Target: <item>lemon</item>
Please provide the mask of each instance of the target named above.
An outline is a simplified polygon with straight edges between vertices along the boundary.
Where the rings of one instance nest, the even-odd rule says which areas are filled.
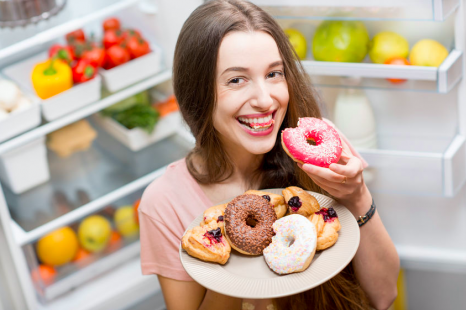
[[[63,227],[56,230],[41,238],[37,244],[37,254],[40,261],[47,265],[54,266],[59,266],[70,262],[74,257],[78,249],[78,240],[74,231],[69,227]]]
[[[79,226],[78,231],[79,240],[83,248],[91,252],[98,252],[104,249],[108,242],[109,242],[112,230],[110,222],[104,217],[99,215],[93,215],[84,219]]]
[[[409,44],[407,40],[402,36],[394,32],[386,31],[385,32],[381,32],[375,35],[371,41],[369,51],[369,56],[373,62],[381,64],[385,63],[388,59],[396,57],[407,58],[409,51]]]
[[[125,237],[132,237],[138,234],[139,228],[134,213],[133,206],[125,206],[118,208],[114,215],[114,222],[117,229],[119,233]]]
[[[301,60],[306,58],[307,50],[307,44],[306,40],[304,36],[301,32],[296,29],[292,28],[289,28],[284,30],[284,31],[288,38],[291,44],[296,52],[298,56]]]
[[[434,40],[428,39],[424,39],[417,42],[412,48],[409,56],[411,64],[417,66],[429,66],[438,67],[445,59],[449,53],[447,49],[443,45],[438,42]]]

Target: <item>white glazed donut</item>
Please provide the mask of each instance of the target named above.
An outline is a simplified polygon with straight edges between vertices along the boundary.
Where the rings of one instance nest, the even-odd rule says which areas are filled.
[[[267,264],[273,271],[279,274],[286,274],[300,272],[308,268],[315,254],[317,241],[317,235],[315,226],[309,219],[301,215],[293,214],[279,219],[272,225],[275,235],[272,239],[272,243],[268,247],[264,249],[263,254]]]

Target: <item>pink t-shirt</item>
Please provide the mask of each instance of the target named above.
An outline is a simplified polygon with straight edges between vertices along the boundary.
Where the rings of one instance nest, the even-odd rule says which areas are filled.
[[[194,281],[183,268],[179,257],[179,250],[181,239],[188,225],[206,209],[214,205],[209,199],[189,172],[184,158],[169,165],[164,175],[152,182],[145,190],[140,203],[139,211],[141,253],[141,261],[142,273],[146,275],[155,274],[172,279],[184,281]],[[367,164],[355,150],[340,132],[341,139],[346,142],[354,155],[360,157],[365,168]]]

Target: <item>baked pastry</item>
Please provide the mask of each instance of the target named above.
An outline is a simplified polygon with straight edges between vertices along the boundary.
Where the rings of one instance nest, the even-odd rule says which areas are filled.
[[[243,194],[230,201],[225,210],[225,214],[224,218],[225,224],[225,235],[232,248],[243,254],[252,255],[261,255],[263,250],[271,243],[273,234],[272,225],[277,219],[275,212],[270,206],[270,203],[265,199],[256,195],[250,194]]]
[[[310,194],[306,191],[298,187],[292,186],[286,188],[282,191],[283,195],[288,206],[288,210],[290,214],[299,214],[308,217],[314,213],[320,210],[320,206],[316,198]]]
[[[256,190],[249,190],[244,193],[247,194],[252,194],[257,195],[269,201],[272,205],[276,214],[277,218],[278,219],[282,217],[286,214],[288,208],[282,195],[280,195],[268,192]]]
[[[297,214],[293,214],[277,220],[273,225],[273,229],[276,235],[272,237],[272,242],[268,247],[264,249],[263,254],[267,264],[273,271],[279,274],[286,274],[300,272],[308,268],[315,254],[317,241],[317,235],[315,226],[309,219]]]
[[[208,224],[215,223],[217,227],[220,227],[223,235],[224,235],[224,211],[227,205],[228,204],[223,204],[215,206],[206,209],[204,212],[203,220],[200,225],[202,226]]]
[[[188,230],[182,238],[182,249],[186,251],[189,255],[200,259],[204,261],[225,264],[230,257],[231,249],[230,245],[214,221],[209,224],[201,226],[197,226],[190,230]]]
[[[341,228],[341,225],[339,221],[338,216],[335,210],[331,207],[329,208],[323,208],[309,217],[310,221],[316,226],[317,234],[317,250],[319,251],[327,249],[335,244],[339,236],[338,232]]]

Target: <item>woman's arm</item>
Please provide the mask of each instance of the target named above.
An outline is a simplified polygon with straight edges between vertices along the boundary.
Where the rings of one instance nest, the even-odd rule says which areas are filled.
[[[217,310],[221,309],[230,310],[241,310],[242,304],[242,299],[235,298],[219,294],[206,289],[195,281],[180,281],[160,276],[158,276],[159,282],[161,286],[167,309],[168,310]]]
[[[360,230],[361,236],[360,245],[352,263],[357,277],[363,289],[366,293],[372,305],[377,309],[387,309],[393,302],[397,294],[396,284],[399,271],[399,258],[395,248],[377,212]],[[362,174],[363,166],[360,159],[352,155],[347,145],[343,143],[343,152],[339,163],[330,165],[329,169],[306,164],[300,166],[313,180],[317,184],[349,209],[357,219],[368,211],[372,202],[372,197],[364,182]]]

